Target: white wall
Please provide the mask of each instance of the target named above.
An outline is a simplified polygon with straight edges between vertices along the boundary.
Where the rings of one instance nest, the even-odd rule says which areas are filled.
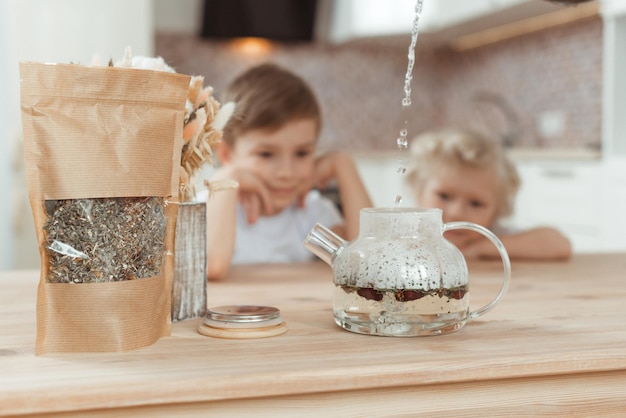
[[[399,174],[398,169],[405,166],[408,162],[409,154],[399,150],[395,152],[370,153],[354,155],[355,162],[362,180],[370,196],[374,207],[393,207],[398,206],[405,207],[415,207],[416,203],[414,194],[411,188],[407,183],[405,174]],[[402,198],[401,205],[396,205],[396,199],[398,195]]]
[[[604,70],[603,79],[604,83],[603,100],[603,145],[609,157],[626,157],[626,98],[626,80],[624,76],[626,69],[626,57],[624,53],[626,46],[626,0],[604,0],[602,9],[604,28],[603,42],[604,54],[603,66]]]
[[[9,123],[9,114],[8,103],[1,98],[8,96],[8,85],[2,81],[8,78],[6,65],[0,65],[0,190],[3,190],[2,195],[6,197],[9,190],[9,196],[13,181],[13,176],[11,170],[10,148]],[[0,204],[0,269],[9,266],[13,256],[13,246],[7,242],[12,235],[11,222],[13,218],[13,214],[11,202],[3,198],[4,202]],[[6,27],[8,23],[8,14],[6,10],[5,2],[0,2],[0,28]],[[0,36],[0,57],[6,56],[8,49],[7,40],[7,36]]]
[[[196,35],[200,32],[203,18],[203,0],[154,0],[154,23],[155,27],[158,31]]]
[[[105,64],[110,57],[116,60],[122,57],[126,46],[131,46],[134,54],[154,56],[153,0],[0,0],[0,87],[0,178],[0,189],[4,198],[0,208],[0,269],[6,269],[25,266],[36,267],[38,260],[33,258],[38,256],[31,230],[25,227],[24,221],[33,224],[23,178],[23,171],[19,170],[21,121],[20,117],[19,62],[25,60],[45,62],[54,62],[90,64],[95,53],[99,54]],[[27,261],[21,261],[21,257],[28,257]]]

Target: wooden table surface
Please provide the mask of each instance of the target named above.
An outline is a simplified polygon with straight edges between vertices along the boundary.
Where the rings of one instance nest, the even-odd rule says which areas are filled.
[[[259,304],[279,307],[288,325],[288,332],[277,337],[249,340],[218,339],[197,334],[198,319],[175,323],[172,334],[149,347],[128,352],[34,356],[37,271],[0,271],[0,415],[86,416],[88,411],[93,416],[327,416],[494,416],[527,414],[531,416],[624,416],[626,404],[626,254],[579,255],[564,263],[513,262],[513,279],[508,292],[499,305],[458,332],[442,336],[402,338],[366,336],[343,331],[332,320],[332,285],[330,268],[322,263],[236,267],[226,282],[209,284],[209,306],[228,304]],[[497,262],[470,263],[471,299],[474,310],[491,299],[500,287],[501,266]]]

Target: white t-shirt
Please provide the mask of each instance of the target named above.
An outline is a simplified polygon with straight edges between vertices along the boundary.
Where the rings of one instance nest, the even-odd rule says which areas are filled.
[[[326,227],[331,228],[343,223],[342,217],[335,205],[331,200],[323,196],[317,191],[313,190],[306,196],[304,208],[298,208],[295,204],[287,208],[278,214],[270,217],[261,217],[253,224],[247,224],[245,213],[241,205],[237,206],[235,250],[231,264],[274,263],[281,263],[309,261],[314,258],[313,254],[305,248],[303,242],[311,228],[318,222]],[[206,198],[206,194],[202,196],[200,192],[197,200]]]

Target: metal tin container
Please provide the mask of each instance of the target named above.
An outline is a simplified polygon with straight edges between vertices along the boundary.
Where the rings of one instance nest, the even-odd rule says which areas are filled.
[[[262,338],[274,336],[282,334],[287,331],[287,326],[280,314],[280,311],[276,307],[248,305],[229,305],[225,306],[214,307],[208,310],[204,320],[200,325],[198,330],[201,334],[213,337],[237,339],[256,338]]]

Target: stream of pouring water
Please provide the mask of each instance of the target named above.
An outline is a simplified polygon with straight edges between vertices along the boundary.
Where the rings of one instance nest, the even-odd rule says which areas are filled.
[[[397,147],[406,154],[408,147],[408,122],[410,115],[409,111],[411,104],[411,87],[412,75],[415,59],[415,48],[419,32],[419,22],[422,14],[423,0],[416,0],[415,9],[415,15],[412,27],[411,43],[408,49],[408,63],[404,83],[404,96],[402,100],[402,119],[404,122],[396,142]],[[398,157],[399,166],[396,172],[403,177],[407,170],[406,164],[402,155]],[[398,206],[402,203],[402,197],[399,193],[395,198],[395,205]]]

